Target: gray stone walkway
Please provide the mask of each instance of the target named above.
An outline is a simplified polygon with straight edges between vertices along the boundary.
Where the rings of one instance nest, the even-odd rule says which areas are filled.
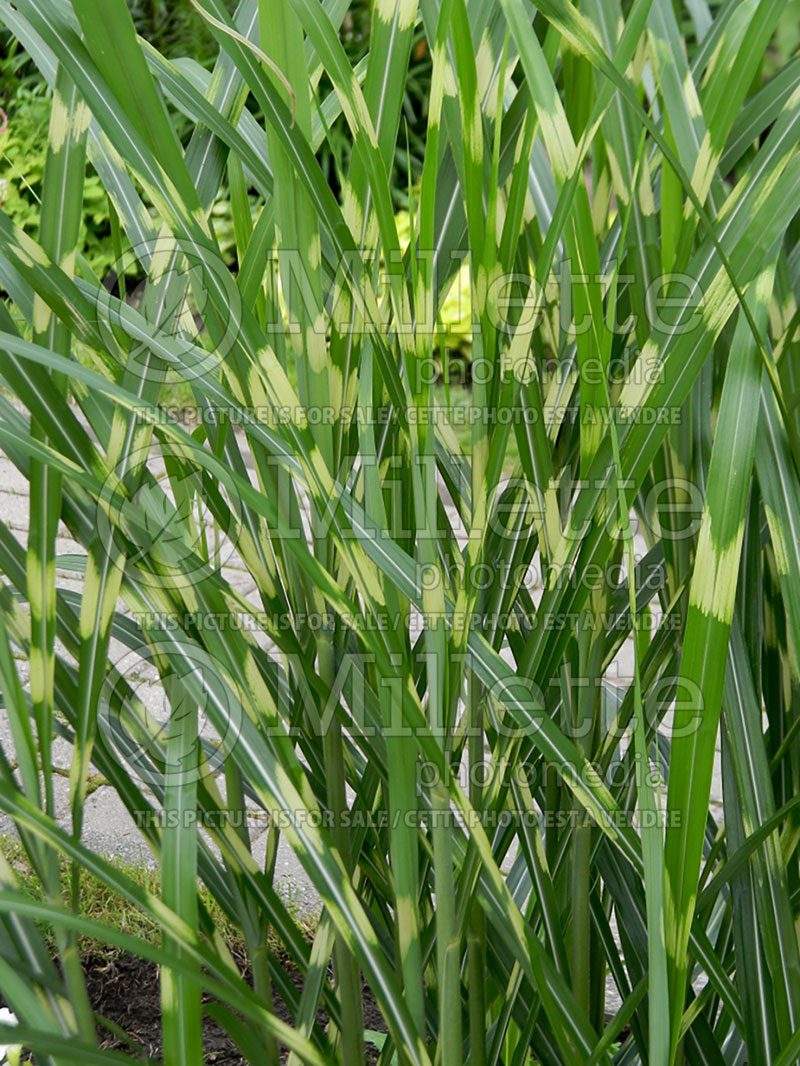
[[[101,787],[88,798],[84,837],[85,843],[100,854],[149,863],[153,860],[136,827],[111,787]],[[12,530],[23,546],[27,543],[28,504],[28,483],[0,451],[0,517]],[[126,678],[136,686],[137,692],[147,707],[156,717],[164,713],[165,699],[152,664],[115,641],[111,649],[111,656]],[[277,878],[281,886],[302,911],[317,910],[319,899],[291,850],[282,841],[277,864]],[[241,594],[249,598],[254,596],[255,584],[231,545],[223,543],[224,575]],[[633,675],[633,644],[628,640],[615,661],[609,674],[622,686],[627,686]],[[69,822],[69,790],[67,776],[58,776],[55,781],[58,817],[66,826]],[[57,549],[58,556],[83,555],[83,549],[71,539],[63,524],[59,530]],[[62,771],[68,771],[72,750],[65,741],[57,741],[54,748],[54,765]],[[60,587],[78,592],[82,589],[82,580],[68,569],[58,569],[56,578]],[[715,768],[711,810],[721,815],[721,781],[718,757]],[[254,847],[257,854],[263,855],[266,839],[266,828],[254,833]],[[4,716],[0,715],[0,740],[5,746],[11,742],[10,730]],[[22,683],[28,683],[28,664],[22,660],[17,665]],[[0,818],[0,832],[9,832],[11,827],[8,819]],[[637,552],[644,549],[643,541],[637,544]],[[119,603],[119,609],[126,612],[125,604]]]

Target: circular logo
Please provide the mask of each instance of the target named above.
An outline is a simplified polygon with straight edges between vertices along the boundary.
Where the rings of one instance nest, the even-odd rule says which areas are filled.
[[[101,540],[116,563],[137,568],[137,580],[148,586],[183,588],[193,585],[207,576],[210,570],[218,570],[234,556],[242,519],[242,505],[238,497],[208,473],[171,450],[148,446],[133,450],[105,477],[97,503],[97,529]]]
[[[184,382],[215,375],[240,334],[242,309],[241,294],[229,269],[215,248],[168,235],[160,235],[125,250],[110,268],[103,285],[96,290],[99,326],[108,333],[109,351],[119,351],[120,345],[114,333],[120,331],[130,338],[130,347],[125,353],[126,365],[136,368],[143,380],[164,383],[171,370]]]
[[[154,643],[128,652],[116,665],[118,679],[101,701],[98,716],[98,729],[109,749],[139,782],[156,789],[197,780],[205,774],[219,772],[233,750],[240,736],[243,711],[225,680],[219,665],[203,650],[175,633],[155,637]]]

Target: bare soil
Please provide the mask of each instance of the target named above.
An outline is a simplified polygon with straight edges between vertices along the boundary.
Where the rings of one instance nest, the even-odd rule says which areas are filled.
[[[101,1048],[119,1051],[131,1056],[133,1062],[138,1057],[160,1060],[162,1056],[161,1009],[158,967],[130,953],[113,954],[85,954],[83,961],[89,998],[94,1011],[109,1024],[98,1026],[98,1036]],[[228,1033],[213,1019],[204,1012],[203,1021],[204,1062],[209,1066],[253,1066],[242,1057]],[[364,985],[362,998],[365,1027],[380,1032],[386,1031],[386,1027],[371,991]],[[278,959],[297,989],[302,988],[302,974],[286,959]],[[273,1007],[275,1014],[283,1021],[291,1025],[292,1018],[284,1002],[276,995]],[[367,1063],[375,1063],[378,1057],[375,1045],[367,1045]],[[316,1020],[324,1029],[329,1018],[324,1010],[319,1009]],[[288,1052],[281,1046],[281,1061],[288,1059]]]

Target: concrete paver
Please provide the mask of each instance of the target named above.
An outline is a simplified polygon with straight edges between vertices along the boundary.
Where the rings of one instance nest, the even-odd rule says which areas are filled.
[[[137,827],[112,788],[101,787],[88,798],[84,834],[84,842],[98,853],[151,864],[154,860]],[[158,673],[152,662],[113,637],[110,648],[110,657],[131,684],[149,712],[162,721],[165,716],[165,696],[158,682]],[[0,519],[8,524],[24,548],[27,541],[28,504],[28,482],[0,452]],[[319,908],[319,897],[285,840],[281,840],[276,866],[276,878],[281,888],[301,910],[313,911]],[[258,606],[256,585],[230,541],[223,537],[221,547],[224,575],[235,590]],[[608,673],[612,681],[622,686],[629,685],[633,674],[633,644],[629,638],[621,648]],[[56,776],[55,787],[59,818],[66,826],[69,822],[69,798],[68,779]],[[68,569],[57,568],[58,586],[81,595],[83,585],[81,577]],[[71,539],[62,524],[57,543],[58,555],[84,555],[82,546]],[[720,814],[722,793],[720,761],[718,756],[714,769],[711,810]],[[58,739],[54,746],[54,764],[67,770],[71,759],[71,747],[64,741]],[[257,827],[252,833],[253,849],[258,861],[263,862],[267,833]],[[0,714],[0,741],[7,750],[13,744],[7,720]],[[20,660],[17,664],[20,681],[27,687],[29,677],[28,663]],[[12,829],[9,819],[0,817],[0,833]],[[457,526],[457,540],[464,541],[467,533],[459,522]],[[636,551],[641,556],[645,550],[644,540],[637,536]],[[542,589],[533,588],[534,599],[538,602]],[[129,609],[121,602],[118,608],[130,617]],[[215,736],[209,726],[202,732],[209,738]]]

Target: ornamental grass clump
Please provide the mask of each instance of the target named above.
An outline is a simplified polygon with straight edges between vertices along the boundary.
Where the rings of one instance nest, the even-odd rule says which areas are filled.
[[[78,945],[87,936],[160,965],[164,1066],[201,1066],[203,1016],[214,1018],[247,1063],[361,1066],[511,1066],[601,1064],[790,1066],[800,1058],[798,759],[800,708],[800,408],[797,403],[800,263],[800,63],[780,50],[786,3],[565,0],[374,0],[367,54],[352,65],[340,40],[346,0],[194,0],[198,18],[219,49],[213,68],[163,55],[137,33],[124,0],[0,0],[0,17],[53,90],[38,232],[22,232],[0,211],[0,448],[28,487],[27,530],[0,516],[0,683],[4,719],[0,809],[13,823],[42,892],[22,891],[13,866],[0,861],[0,991],[17,1024],[0,1032],[46,1063],[106,1063],[135,1056],[103,1049]],[[155,893],[89,847],[90,792],[109,789],[161,867]],[[81,252],[84,185],[91,174],[107,191],[115,270],[98,278]],[[81,879],[91,876],[160,930],[160,947],[81,912]],[[471,321],[468,386],[451,385],[441,309],[462,285],[467,264]],[[278,889],[278,845],[292,849],[322,903],[313,937]],[[430,59],[430,96],[406,95],[412,48]],[[221,255],[212,208],[229,201],[236,265]],[[408,219],[399,240],[393,180],[407,174]],[[239,930],[248,962],[244,976],[218,929]],[[386,1033],[364,1027],[363,986],[374,996]],[[173,417],[176,386],[197,411],[191,425]],[[410,160],[409,125],[423,123],[424,159]],[[140,682],[161,694],[155,711]]]

